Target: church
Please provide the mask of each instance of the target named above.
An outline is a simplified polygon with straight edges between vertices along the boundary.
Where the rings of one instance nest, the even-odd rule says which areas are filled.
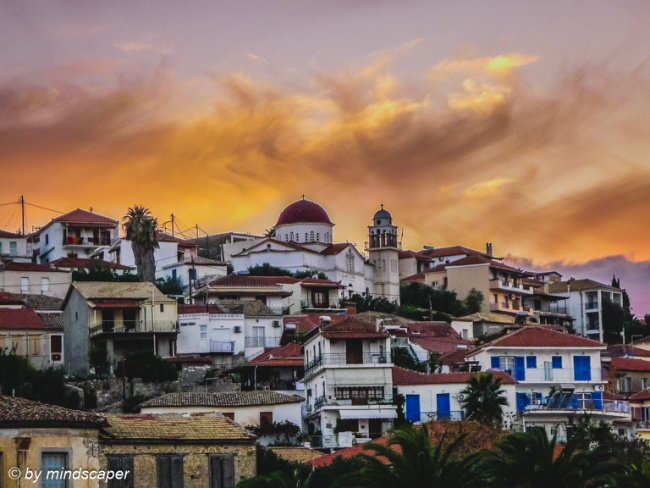
[[[383,206],[375,213],[368,228],[368,241],[363,255],[352,242],[335,242],[333,229],[335,225],[326,210],[318,203],[308,200],[303,198],[288,205],[282,210],[268,237],[224,245],[224,259],[231,262],[235,272],[242,272],[251,267],[267,263],[272,266],[286,269],[292,272],[311,270],[324,273],[331,280],[339,282],[343,285],[340,298],[346,298],[354,294],[369,294],[399,303],[400,274],[399,270],[401,246],[398,235],[398,227],[394,225],[392,216]]]

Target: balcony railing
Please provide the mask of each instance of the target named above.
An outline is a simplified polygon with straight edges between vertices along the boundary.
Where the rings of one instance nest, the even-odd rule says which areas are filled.
[[[305,369],[305,376],[311,374],[325,366],[336,366],[345,365],[349,366],[374,365],[384,365],[390,363],[390,359],[386,354],[376,353],[364,353],[360,359],[360,361],[348,360],[347,354],[339,353],[329,353],[327,354],[321,354],[313,360],[306,364]]]
[[[301,309],[308,309],[312,308],[323,309],[334,308],[339,304],[335,301],[331,302],[328,300],[315,302],[304,298],[301,302]]]
[[[210,340],[210,353],[234,353],[234,347],[235,341],[224,341]]]
[[[540,404],[531,404],[526,406],[524,410],[529,411],[558,410],[573,411],[589,411],[609,413],[630,413],[630,409],[629,402],[625,401],[611,400],[604,400],[597,402],[592,399],[588,399],[578,398],[573,395],[565,396],[565,401],[551,401],[544,399],[547,402]]]
[[[325,406],[357,406],[380,405],[393,405],[393,395],[385,395],[381,397],[375,397],[339,399],[334,397],[324,396],[319,397],[314,400],[314,411],[318,410]]]
[[[528,294],[532,294],[532,290],[531,288],[520,283],[514,283],[514,282],[501,279],[491,279],[489,283],[490,288],[504,291],[520,293]]]
[[[597,310],[599,307],[599,302],[596,300],[592,301],[588,301],[585,305],[585,310]]]
[[[110,237],[106,238],[99,238],[95,239],[94,237],[84,237],[64,236],[62,244],[65,246],[73,245],[84,246],[107,246],[111,244],[111,241]]]
[[[268,349],[280,346],[280,337],[245,337],[245,347],[256,347]]]
[[[547,369],[543,368],[531,369],[525,369],[524,377],[516,379],[521,382],[535,383],[556,382],[563,382],[568,383],[589,381],[592,382],[598,382],[602,381],[602,370],[599,368],[589,368],[589,379],[576,379],[576,372],[574,368],[556,368]],[[516,374],[516,370],[511,372],[514,377]],[[582,377],[586,376],[582,372]]]
[[[102,321],[97,323],[91,324],[89,331],[90,337],[101,334],[114,334],[137,333],[174,333],[177,331],[175,322],[171,321],[155,321],[153,324],[150,322],[144,324],[133,321]]]

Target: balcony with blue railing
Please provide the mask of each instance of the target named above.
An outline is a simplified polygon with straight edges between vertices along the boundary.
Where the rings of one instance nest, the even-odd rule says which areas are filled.
[[[599,383],[607,380],[603,376],[603,372],[601,368],[588,368],[584,369],[566,368],[528,368],[516,370],[506,370],[521,383],[571,383],[592,382]]]
[[[305,369],[305,376],[308,376],[325,367],[340,367],[338,366],[353,367],[384,366],[390,366],[390,356],[380,353],[364,353],[360,359],[349,359],[345,353],[328,353],[322,354],[306,364]]]

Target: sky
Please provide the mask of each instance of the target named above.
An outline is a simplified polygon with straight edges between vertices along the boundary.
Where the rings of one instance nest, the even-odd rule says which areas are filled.
[[[650,62],[650,3],[644,0],[451,1],[409,0],[197,1],[0,0],[0,204],[17,201],[22,194],[30,204],[63,212],[79,207],[121,219],[130,205],[146,205],[162,223],[173,213],[184,228],[197,226],[209,233],[232,231],[262,233],[273,226],[282,208],[303,195],[325,206],[335,224],[334,240],[355,242],[362,248],[372,216],[383,202],[404,234],[404,248],[461,244],[480,249],[492,241],[495,253],[531,270],[556,269],[566,276],[610,282],[614,272],[632,297],[633,311],[638,317],[650,312]],[[15,205],[0,206],[0,229],[15,231],[20,227],[20,209]],[[28,205],[27,229],[42,225],[58,214]]]

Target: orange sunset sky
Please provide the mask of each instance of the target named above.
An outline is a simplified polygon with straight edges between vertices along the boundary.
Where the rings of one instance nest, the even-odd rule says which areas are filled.
[[[650,312],[650,99],[650,4],[644,1],[520,1],[328,1],[154,2],[2,1],[0,10],[0,204],[15,202],[23,194],[28,202],[62,212],[81,207],[119,219],[134,204],[146,205],[163,222],[173,213],[184,223],[213,233],[231,231],[262,233],[274,224],[282,207],[304,195],[324,206],[336,224],[334,238],[363,244],[370,218],[381,202],[391,211],[408,248],[460,244],[481,249],[492,241],[497,255],[508,255],[510,263],[531,269],[556,269],[565,275],[609,281],[615,272],[630,293],[637,317]],[[20,227],[19,206],[0,205],[0,229],[15,231]],[[27,206],[28,231],[58,214]]]

